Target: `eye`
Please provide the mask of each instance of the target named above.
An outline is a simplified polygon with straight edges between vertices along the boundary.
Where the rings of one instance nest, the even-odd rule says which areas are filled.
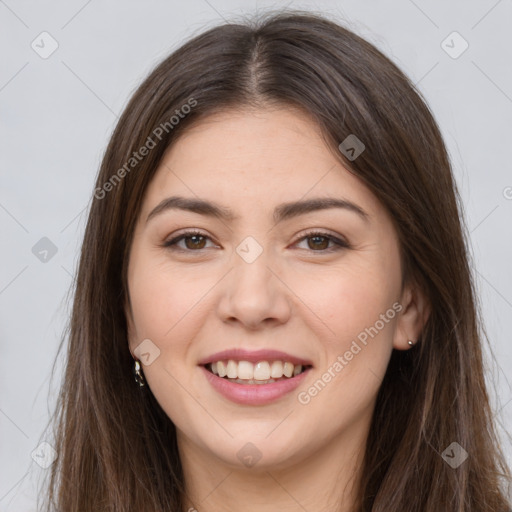
[[[350,248],[350,244],[346,241],[334,236],[329,233],[318,231],[310,231],[301,237],[296,243],[304,241],[307,241],[307,248],[314,252],[319,252],[328,253]],[[330,243],[334,244],[329,247]]]
[[[328,233],[319,231],[311,231],[300,237],[296,243],[307,241],[307,251],[314,252],[328,253],[338,251],[344,248],[347,249],[351,247],[349,243]],[[187,231],[165,242],[162,246],[173,250],[177,250],[187,252],[198,252],[207,248],[206,243],[211,238],[199,231]],[[183,241],[185,245],[178,245]]]
[[[183,233],[164,243],[163,247],[169,248],[172,250],[178,250],[190,252],[199,251],[205,248],[206,239],[207,240],[211,239],[204,234],[198,231],[188,231]],[[185,242],[185,247],[178,245],[178,244],[183,241]]]

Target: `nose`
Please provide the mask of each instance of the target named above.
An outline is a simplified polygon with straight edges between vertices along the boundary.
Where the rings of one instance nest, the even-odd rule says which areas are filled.
[[[286,323],[290,318],[292,306],[291,291],[278,275],[277,270],[267,256],[264,250],[261,255],[254,261],[250,263],[235,253],[233,261],[234,267],[222,282],[222,293],[218,306],[218,314],[222,321],[230,323],[241,323],[246,329],[255,330],[265,328],[272,324],[278,325]]]

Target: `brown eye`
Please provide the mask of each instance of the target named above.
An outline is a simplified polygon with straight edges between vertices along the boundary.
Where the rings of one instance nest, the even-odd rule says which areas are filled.
[[[191,236],[183,237],[184,241],[185,239],[185,244],[188,249],[200,249],[204,248],[205,239],[206,238],[201,235],[193,235]]]
[[[320,250],[324,250],[328,248],[330,240],[329,237],[316,235],[317,236],[311,236],[307,237],[308,241],[308,247],[315,250],[317,249]]]
[[[351,248],[350,244],[344,240],[336,237],[328,233],[312,231],[312,232],[307,233],[299,239],[297,243],[301,243],[307,239],[307,247],[299,247],[311,252],[324,253],[324,254]]]
[[[183,251],[188,252],[197,252],[207,248],[206,245],[207,241],[211,239],[202,233],[193,231],[183,233],[176,237],[164,243],[163,247],[169,248],[171,250]],[[182,241],[185,244],[181,244]]]

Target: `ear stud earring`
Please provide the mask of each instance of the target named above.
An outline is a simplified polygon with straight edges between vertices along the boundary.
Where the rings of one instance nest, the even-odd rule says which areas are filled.
[[[141,387],[145,386],[145,380],[142,371],[140,363],[137,359],[136,361],[135,359],[133,372],[134,374],[134,378],[138,385]]]

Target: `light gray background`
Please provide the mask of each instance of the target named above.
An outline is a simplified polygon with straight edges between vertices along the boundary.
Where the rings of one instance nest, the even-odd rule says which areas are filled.
[[[498,365],[489,360],[489,380],[497,385],[492,401],[503,424],[502,436],[512,426],[512,391],[509,381],[512,374],[512,273],[512,177],[510,161],[512,114],[511,28],[512,4],[510,0],[455,1],[427,0],[282,2],[229,0],[151,1],[106,2],[101,0],[46,1],[0,0],[0,110],[1,171],[0,218],[2,244],[0,271],[0,511],[36,511],[37,482],[45,473],[30,456],[45,437],[43,433],[59,380],[49,383],[50,371],[69,310],[66,293],[71,286],[95,176],[108,139],[118,117],[132,92],[153,66],[188,37],[223,20],[271,7],[301,8],[329,14],[378,46],[418,84],[440,125],[449,149],[465,207],[474,255],[474,269],[488,333]],[[469,43],[469,48],[455,60],[446,53],[440,43],[455,30]],[[40,57],[30,45],[45,30],[58,42],[58,48],[47,60]],[[48,237],[59,249],[46,263],[38,260],[31,249],[42,237]],[[455,53],[463,41],[451,38],[447,42]],[[504,440],[508,459],[512,451],[509,441]]]

